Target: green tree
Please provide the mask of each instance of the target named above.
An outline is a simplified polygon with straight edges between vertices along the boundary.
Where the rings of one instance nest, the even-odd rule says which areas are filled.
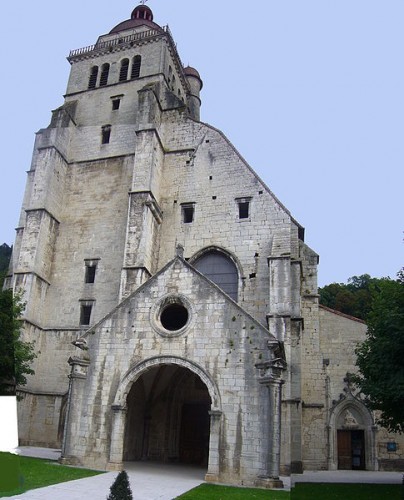
[[[372,300],[370,311],[367,317],[368,330],[366,340],[356,349],[358,374],[353,376],[353,380],[367,399],[368,407],[381,412],[378,422],[389,430],[400,433],[404,431],[404,296],[404,269],[398,273],[398,280],[385,279],[379,280],[371,286]]]
[[[125,470],[124,470],[119,473],[114,482],[110,488],[110,493],[106,500],[132,500],[133,498],[129,482],[128,476]]]
[[[13,297],[12,289],[3,290],[3,284],[5,275],[8,269],[12,248],[4,243],[0,248],[0,355],[0,396],[9,395],[15,395],[16,385],[21,386],[27,384],[26,375],[35,373],[31,368],[31,364],[36,355],[34,351],[34,344],[22,341],[21,336],[21,332],[22,322],[21,317],[24,307],[21,295],[16,293]]]
[[[15,395],[16,385],[22,386],[27,383],[26,374],[34,374],[31,364],[33,360],[36,356],[33,343],[25,342],[21,339],[21,332],[22,322],[21,317],[24,306],[20,295],[16,294],[13,296],[12,289],[0,290],[0,343],[1,347],[0,352],[0,396],[9,395]]]
[[[325,286],[319,289],[320,303],[321,304],[349,315],[365,320],[370,311],[373,298],[373,294],[375,287],[381,281],[385,280],[385,278],[373,278],[367,274],[359,276],[354,276],[348,279],[348,284],[338,283],[333,283]]]

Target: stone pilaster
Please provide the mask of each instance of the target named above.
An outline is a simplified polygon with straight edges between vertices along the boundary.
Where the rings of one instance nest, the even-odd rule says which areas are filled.
[[[156,266],[156,255],[153,250],[157,244],[159,227],[162,221],[162,213],[152,193],[148,191],[144,192],[129,192],[129,204],[124,263],[121,278],[121,284],[120,299],[124,298],[134,291],[152,276]]]
[[[210,434],[209,453],[209,457],[208,470],[205,476],[205,480],[209,482],[217,482],[219,479],[220,470],[219,469],[219,444],[220,428],[222,412],[218,410],[213,410],[209,412],[210,416]]]
[[[123,449],[125,425],[127,409],[126,407],[119,405],[112,405],[111,409],[113,413],[112,422],[110,457],[107,466],[107,470],[114,471],[120,471],[123,467]]]
[[[76,465],[81,463],[76,451],[80,449],[80,443],[76,442],[79,438],[78,426],[81,420],[80,417],[83,386],[87,377],[88,367],[91,361],[74,357],[70,357],[68,362],[71,367],[71,372],[69,376],[69,388],[66,419],[63,440],[61,456],[59,460],[62,464]]]
[[[284,382],[281,378],[282,371],[285,370],[286,364],[281,358],[255,365],[260,371],[259,383],[267,387],[268,391],[268,422],[269,428],[267,469],[265,475],[258,477],[256,484],[262,486],[269,488],[283,488],[283,482],[279,479],[280,471],[281,430],[281,399],[282,385]]]

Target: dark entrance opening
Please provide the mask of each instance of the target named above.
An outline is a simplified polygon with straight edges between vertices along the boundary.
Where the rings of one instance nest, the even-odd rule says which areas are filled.
[[[209,405],[202,403],[187,403],[182,406],[181,420],[180,443],[179,450],[180,454],[179,458],[181,463],[189,463],[207,466],[208,461],[209,443],[209,429],[210,425],[209,418]]]
[[[338,469],[343,470],[365,470],[365,445],[364,430],[337,430],[338,452]]]
[[[161,365],[152,368],[141,376],[133,385],[127,397],[127,414],[125,431],[124,454],[124,461],[143,460],[161,462],[193,464],[207,467],[209,454],[210,419],[209,412],[211,405],[211,400],[206,386],[196,374],[185,368],[175,365]]]

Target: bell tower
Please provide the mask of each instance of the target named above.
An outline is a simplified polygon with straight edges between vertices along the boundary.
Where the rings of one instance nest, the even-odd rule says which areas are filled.
[[[32,408],[41,408],[39,380],[47,380],[46,392],[54,398],[55,420],[51,432],[30,437],[21,430],[21,443],[45,442],[56,447],[60,445],[58,414],[67,385],[66,359],[71,353],[69,347],[79,331],[87,329],[107,314],[124,298],[157,272],[160,235],[163,222],[162,197],[162,181],[166,152],[164,123],[173,118],[199,120],[201,80],[197,71],[183,66],[168,26],[161,26],[155,22],[152,10],[143,3],[134,9],[129,17],[96,39],[95,44],[70,51],[68,58],[71,68],[63,104],[52,112],[51,124],[37,132],[33,155],[14,247],[13,274],[7,279],[11,287],[24,290],[26,338],[41,343],[42,337],[63,347],[53,349],[62,356],[50,367],[38,361],[35,367],[36,379],[26,387],[39,393],[21,402],[20,429],[28,428],[30,424],[24,418],[41,419]],[[53,370],[54,376],[49,377],[49,370]]]

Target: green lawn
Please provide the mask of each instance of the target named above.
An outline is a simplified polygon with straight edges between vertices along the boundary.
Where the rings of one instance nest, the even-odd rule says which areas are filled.
[[[293,500],[359,500],[404,500],[404,486],[400,485],[320,483],[298,483],[291,492],[276,490],[269,490],[249,488],[240,488],[207,484],[203,484],[179,497],[177,499],[186,500],[283,500],[291,498]],[[101,472],[92,470],[62,466],[55,462],[40,459],[17,456],[8,453],[0,452],[0,497],[8,497],[32,489],[100,474]]]
[[[311,500],[315,499],[334,500],[379,500],[383,499],[388,500],[403,500],[404,486],[397,484],[392,485],[384,484],[355,484],[323,483],[297,483],[295,487],[292,491],[292,500]]]
[[[245,488],[241,488],[204,484],[177,498],[183,500],[281,500],[285,499],[300,500],[378,500],[382,499],[389,500],[403,500],[404,486],[399,485],[361,484],[314,483],[298,483],[294,489],[290,492],[274,490],[269,490]]]
[[[178,500],[225,500],[229,499],[234,500],[248,500],[252,499],[257,500],[285,500],[290,498],[290,493],[285,491],[275,490],[270,490],[250,488],[241,488],[207,484],[203,484],[178,497]]]
[[[64,466],[60,465],[56,462],[34,458],[23,457],[4,452],[0,452],[0,497],[7,497],[25,492],[25,491],[50,485],[100,474],[102,472],[91,470]]]

